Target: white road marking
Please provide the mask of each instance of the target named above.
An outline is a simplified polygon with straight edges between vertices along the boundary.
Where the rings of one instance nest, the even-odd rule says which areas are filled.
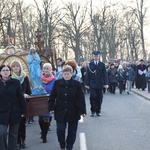
[[[86,141],[85,133],[80,133],[80,150],[87,150],[87,146]]]

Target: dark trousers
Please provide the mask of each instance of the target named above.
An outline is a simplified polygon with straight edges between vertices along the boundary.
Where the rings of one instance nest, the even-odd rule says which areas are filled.
[[[100,113],[101,112],[101,108],[103,97],[103,91],[102,93],[103,89],[104,88],[90,88],[90,99],[91,109],[92,114],[93,113],[97,112],[95,113]]]
[[[150,81],[148,81],[148,92],[150,92]]]
[[[126,89],[126,81],[123,81],[123,91],[127,90]]]
[[[109,86],[110,92],[115,94],[116,88],[117,83],[109,83]]]
[[[123,82],[124,81],[118,81],[119,85],[119,90],[121,94],[124,89],[123,85],[124,87]]]
[[[65,149],[66,146],[67,150],[72,150],[73,146],[73,145],[75,142],[76,138],[76,134],[78,125],[78,121],[72,122],[67,122],[63,121],[63,122],[56,121],[57,125],[57,132],[58,142],[60,143],[60,147],[63,149]],[[68,134],[66,140],[65,138],[66,128],[68,124],[68,132],[67,132]]]
[[[136,87],[136,81],[134,79],[132,82],[132,88],[134,88],[134,84]]]
[[[13,124],[6,126],[8,125],[4,125],[0,124],[0,150],[17,150],[17,137],[18,133],[19,123],[15,123],[17,124]],[[7,142],[7,128],[8,130],[8,145]],[[9,126],[9,130],[8,128]]]
[[[21,141],[25,141],[26,135],[26,118],[24,117],[22,117],[19,124],[18,137],[18,144],[21,144]]]

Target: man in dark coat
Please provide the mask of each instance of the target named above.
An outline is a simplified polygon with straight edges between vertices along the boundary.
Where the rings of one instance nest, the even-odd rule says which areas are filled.
[[[103,92],[102,94],[103,88],[103,87],[107,88],[108,86],[107,75],[105,65],[103,62],[99,61],[99,56],[100,52],[96,51],[94,51],[93,54],[93,59],[89,64],[87,68],[87,73],[85,78],[85,82],[86,88],[89,88],[90,90],[90,96],[91,112],[91,117],[93,117],[96,112],[96,115],[99,116],[101,115],[101,108],[103,97]]]
[[[140,63],[137,67],[137,79],[136,84],[137,82],[137,88],[140,89],[140,88],[144,91],[146,87],[146,79],[145,75],[147,70],[145,63],[144,65],[144,60],[142,59],[141,58]]]

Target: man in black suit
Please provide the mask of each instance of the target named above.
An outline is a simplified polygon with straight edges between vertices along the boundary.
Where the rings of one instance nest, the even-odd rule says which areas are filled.
[[[103,87],[106,88],[108,88],[108,82],[107,75],[106,71],[105,64],[99,60],[99,58],[100,52],[96,51],[94,51],[93,54],[93,59],[89,64],[87,68],[87,71],[85,79],[85,84],[86,88],[90,89],[90,96],[91,112],[91,117],[93,117],[96,112],[96,115],[99,116],[101,115],[101,108],[103,97]]]

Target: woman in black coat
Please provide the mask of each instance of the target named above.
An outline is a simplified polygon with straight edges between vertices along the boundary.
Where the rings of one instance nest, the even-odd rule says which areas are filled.
[[[10,66],[12,70],[12,74],[11,77],[15,79],[18,79],[20,82],[22,89],[24,93],[24,98],[28,98],[28,97],[31,93],[31,91],[29,79],[27,75],[23,70],[23,68],[21,64],[18,60],[15,60],[11,62]],[[18,138],[18,149],[24,148],[22,149],[26,148],[26,142],[25,144],[26,134],[26,117],[22,117],[21,116],[19,125]]]
[[[19,125],[20,117],[21,116],[23,117],[27,112],[26,104],[24,98],[23,94],[19,81],[10,77],[11,75],[11,69],[10,67],[6,65],[2,65],[0,68],[0,149],[3,150],[16,150],[17,148],[17,138]],[[7,142],[7,129],[8,131],[8,145]],[[9,131],[8,129],[9,126]]]
[[[63,75],[63,79],[56,80],[55,82],[49,98],[48,106],[50,113],[54,113],[54,117],[56,121],[57,125],[57,135],[61,150],[64,150],[66,146],[67,150],[72,150],[74,142],[75,142],[77,129],[78,125],[78,120],[80,119],[80,115],[81,115],[85,116],[86,112],[85,99],[83,91],[80,82],[73,79],[72,76],[73,70],[71,66],[67,65],[63,67],[62,71]],[[66,140],[65,137],[65,132],[67,124],[68,124],[68,134]]]

